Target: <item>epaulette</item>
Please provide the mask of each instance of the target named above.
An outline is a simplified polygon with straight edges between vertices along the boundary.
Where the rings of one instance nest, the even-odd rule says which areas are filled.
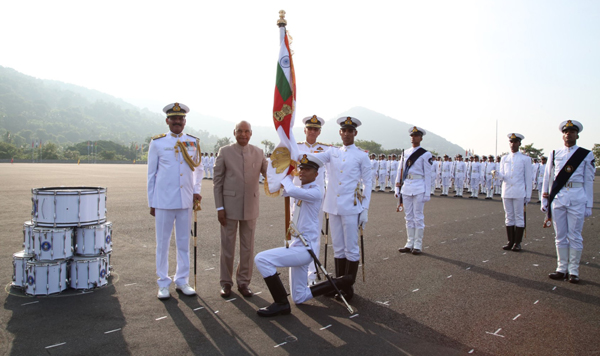
[[[199,138],[189,134],[185,134],[188,136],[193,138],[197,140],[199,140]]]
[[[156,135],[152,137],[152,140],[154,140],[162,138],[167,136],[167,134],[165,133],[157,135]]]
[[[332,145],[319,142],[316,143],[323,146],[331,147]]]
[[[305,143],[304,141],[300,142],[297,142],[298,145],[301,145]]]

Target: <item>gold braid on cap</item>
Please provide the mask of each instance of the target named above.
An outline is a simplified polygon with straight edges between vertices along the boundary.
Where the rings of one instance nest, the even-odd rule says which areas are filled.
[[[175,146],[176,150],[178,147],[179,149],[182,153],[182,155],[184,159],[189,166],[192,171],[195,171],[195,168],[199,166],[201,163],[200,154],[200,149],[199,140],[196,140],[196,152],[193,158],[190,156],[185,145],[180,141],[178,140]]]

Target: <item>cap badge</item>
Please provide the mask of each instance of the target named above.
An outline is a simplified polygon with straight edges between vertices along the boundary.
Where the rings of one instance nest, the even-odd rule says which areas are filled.
[[[565,123],[565,127],[572,127],[574,126],[571,120],[568,120],[566,124]]]
[[[179,103],[174,103],[174,106],[172,110],[176,112],[177,112],[181,111],[181,107],[180,107]]]
[[[513,133],[510,138],[511,139],[515,139],[518,137]]]
[[[414,133],[418,132],[418,129],[415,125],[412,130],[412,133]]]
[[[353,125],[354,123],[352,121],[351,117],[347,117],[347,118],[344,123],[346,125]]]
[[[314,124],[318,123],[318,120],[316,115],[313,115],[310,121],[310,122]]]
[[[307,164],[309,161],[306,154],[305,153],[300,161],[301,164]]]

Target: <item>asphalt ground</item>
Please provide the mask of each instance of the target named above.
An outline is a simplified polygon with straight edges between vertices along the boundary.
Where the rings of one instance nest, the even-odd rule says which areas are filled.
[[[230,300],[219,297],[219,229],[210,180],[203,180],[203,210],[199,213],[198,234],[197,297],[187,297],[171,289],[171,299],[160,302],[156,297],[154,220],[148,213],[146,193],[146,165],[0,164],[0,217],[1,227],[0,280],[4,288],[0,313],[0,354],[19,355],[172,354],[245,355],[325,354],[330,355],[387,354],[410,355],[594,355],[600,353],[600,293],[599,188],[596,182],[594,215],[586,220],[583,231],[584,245],[580,271],[581,284],[550,280],[547,275],[556,267],[553,229],[542,229],[543,216],[537,204],[529,204],[527,212],[527,235],[520,253],[500,249],[506,241],[502,203],[497,195],[493,200],[439,197],[439,190],[425,207],[424,254],[417,256],[397,252],[405,243],[404,213],[396,213],[396,201],[390,193],[373,193],[365,235],[365,283],[360,267],[352,306],[356,312],[351,315],[340,302],[322,296],[292,308],[292,315],[268,319],[257,317],[256,310],[271,303],[272,297],[256,268],[251,286],[256,296],[245,299],[234,288]],[[23,249],[23,223],[31,218],[31,188],[62,186],[107,186],[107,217],[113,224],[113,251],[111,260],[114,270],[108,285],[88,293],[70,290],[57,295],[30,297],[11,287],[13,254]],[[256,235],[255,252],[283,245],[283,200],[262,195]],[[172,274],[176,266],[173,239],[170,256]],[[333,271],[333,254],[329,247],[328,266]],[[287,271],[281,270],[284,285],[288,283]]]

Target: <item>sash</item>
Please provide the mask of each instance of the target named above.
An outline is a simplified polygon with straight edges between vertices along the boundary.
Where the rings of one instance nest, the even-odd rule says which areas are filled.
[[[406,162],[406,167],[404,171],[402,179],[405,180],[408,175],[408,173],[413,164],[417,161],[417,159],[427,152],[424,148],[420,147],[418,149],[411,154]]]
[[[555,179],[548,197],[548,219],[552,219],[551,206],[553,200],[562,188],[565,186],[572,175],[590,152],[589,150],[579,147],[572,155],[563,167],[559,172]],[[554,168],[554,154],[552,160]]]

